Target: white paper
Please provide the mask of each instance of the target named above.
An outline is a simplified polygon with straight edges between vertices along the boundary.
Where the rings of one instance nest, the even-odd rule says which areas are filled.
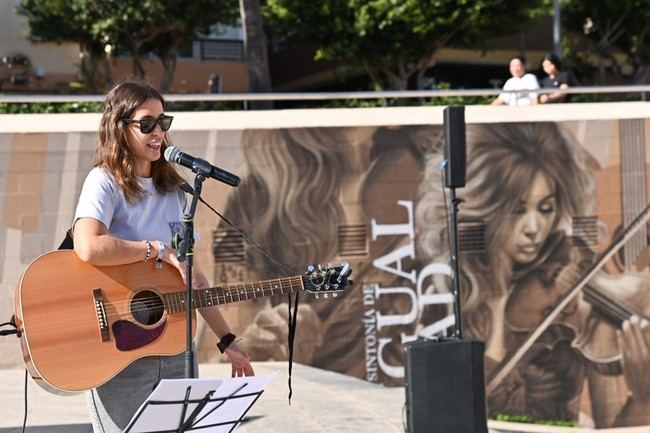
[[[124,431],[130,433],[144,433],[162,431],[176,432],[178,430],[188,387],[191,387],[188,400],[201,400],[211,391],[210,401],[201,409],[192,426],[187,429],[188,432],[197,431],[204,433],[225,433],[233,430],[234,422],[239,420],[264,390],[266,386],[276,375],[242,377],[222,379],[163,379],[139,409],[129,425]],[[199,402],[187,403],[184,419],[185,422],[197,407]],[[218,423],[227,423],[221,426],[205,427]],[[163,404],[149,404],[152,402],[170,402]]]

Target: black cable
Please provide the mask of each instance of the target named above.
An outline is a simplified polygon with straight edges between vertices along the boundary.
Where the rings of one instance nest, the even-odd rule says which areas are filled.
[[[95,412],[95,415],[101,429],[102,433],[105,433],[105,429],[102,420],[102,418],[99,412],[95,398],[95,393],[97,392],[93,389],[90,390],[91,396],[91,397]]]
[[[289,312],[288,319],[288,383],[289,390],[288,399],[290,404],[292,393],[292,364],[294,349],[295,334],[297,325],[297,311],[299,300],[298,292],[296,295],[294,309],[294,314],[292,315],[291,310],[292,302],[290,293],[288,296],[288,308]],[[289,277],[293,271],[285,265],[280,262],[272,256],[252,239],[242,230],[230,221],[218,211],[209,204],[199,195],[198,199],[202,203],[218,216],[244,238],[248,243],[252,245],[264,255],[267,259],[280,268],[285,277]],[[192,187],[184,181],[180,186],[183,191],[193,195],[194,191]]]
[[[295,339],[295,334],[297,322],[297,312],[299,300],[299,293],[296,293],[293,315],[291,312],[291,295],[289,295],[288,316],[288,328],[289,326],[288,340],[289,349],[288,382],[289,392],[288,397],[289,405],[290,405],[292,394],[292,386],[291,382],[292,374],[293,347]]]
[[[231,222],[224,216],[210,205],[203,198],[199,196],[199,201],[205,205],[238,233],[249,243],[257,249],[268,259],[274,264],[280,268],[285,276],[289,277],[294,271],[278,261],[267,252],[252,239],[242,230]],[[193,189],[188,183],[183,183],[180,187],[185,192],[193,195],[194,193]]]
[[[449,163],[448,161],[444,161],[441,165],[441,182],[444,206],[445,210],[445,217],[447,232],[447,241],[449,252],[451,257],[452,252],[451,235],[451,229],[450,216],[447,197],[446,191],[445,178],[445,165]]]
[[[29,371],[25,370],[24,381],[24,416],[22,428],[22,433],[25,433],[27,418],[28,410],[28,400],[27,396],[28,380],[28,372]]]
[[[445,169],[449,161],[445,160],[441,165],[441,183],[445,213],[445,217],[447,232],[447,244],[450,257],[450,269],[453,265],[453,260],[454,252],[451,240],[452,236],[451,217],[449,210],[448,202],[447,197],[445,179]],[[450,290],[452,293],[454,292],[453,288],[454,282],[452,277]],[[444,337],[448,337],[446,329]],[[457,317],[454,319],[460,321],[460,317]],[[457,329],[457,325],[455,324],[453,329]],[[451,204],[455,207],[455,202]]]
[[[10,326],[14,328],[12,329],[4,330],[0,330],[0,336],[7,336],[17,334],[18,332],[16,325],[14,321],[14,320],[13,316],[11,321],[0,324],[0,329],[1,327]]]

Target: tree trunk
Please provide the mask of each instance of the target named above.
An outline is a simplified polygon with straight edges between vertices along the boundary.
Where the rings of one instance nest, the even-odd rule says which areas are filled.
[[[80,43],[80,50],[82,54],[79,65],[79,71],[82,82],[88,91],[95,93],[98,91],[97,80],[97,75],[96,60],[92,54],[92,50],[88,48],[88,44]]]
[[[160,58],[163,68],[163,74],[160,86],[161,93],[165,93],[169,91],[174,77],[177,60],[177,49],[173,47],[170,51]]]
[[[145,79],[145,71],[142,62],[140,54],[140,48],[138,43],[132,43],[131,45],[132,67],[132,71],[134,78],[139,79]]]
[[[260,4],[260,0],[239,0],[242,25],[244,30],[244,49],[247,62],[249,77],[249,85],[251,93],[267,93],[271,91],[271,84],[265,34],[264,34],[262,17]],[[254,101],[249,106],[254,109],[273,109],[273,101]]]
[[[114,83],[112,69],[112,57],[108,54],[104,59],[103,63],[104,75],[104,87],[109,89],[113,87]]]

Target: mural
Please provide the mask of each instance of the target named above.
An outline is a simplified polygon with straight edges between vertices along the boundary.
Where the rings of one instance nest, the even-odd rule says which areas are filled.
[[[646,316],[650,305],[647,242],[646,120],[625,120],[606,122],[468,124],[467,186],[457,191],[463,199],[459,216],[462,278],[463,326],[466,336],[485,340],[489,414],[521,415],[540,420],[570,420],[597,427],[647,424],[650,411],[650,329]],[[421,336],[447,335],[455,321],[451,309],[447,200],[443,186],[441,130],[439,126],[408,126],[393,128],[306,128],[242,131],[242,144],[248,175],[229,198],[225,212],[274,257],[297,273],[311,263],[347,260],[353,265],[356,286],[338,299],[301,298],[294,357],[296,361],[388,385],[403,384],[404,371],[400,345]],[[284,275],[280,268],[222,224],[215,235],[215,281],[253,280]],[[257,311],[241,340],[257,360],[287,360],[287,300],[275,298],[256,304]]]
[[[461,254],[463,322],[464,336],[484,340],[489,414],[525,415],[534,419],[575,421],[584,426],[602,427],[650,425],[650,279],[648,247],[648,167],[650,119],[547,122],[474,123],[467,126],[467,186],[460,189],[459,238]],[[443,146],[441,125],[411,126],[297,127],[272,129],[174,130],[171,141],[188,152],[242,176],[242,184],[235,190],[215,182],[205,182],[203,196],[287,269],[277,264],[204,207],[199,207],[197,255],[204,268],[212,264],[214,284],[255,281],[303,273],[308,264],[350,262],[355,286],[333,300],[300,294],[294,361],[342,373],[387,386],[400,386],[405,378],[401,344],[422,337],[445,336],[453,327],[447,222],[448,193],[443,186]],[[60,133],[0,133],[0,272],[1,282],[0,315],[11,316],[13,291],[20,274],[35,257],[57,246],[69,226],[81,184],[92,163],[96,134],[88,131]],[[256,360],[288,360],[287,298],[272,297],[223,308],[241,340]],[[20,352],[14,341],[0,340],[0,367],[20,364]],[[214,338],[198,331],[202,362],[215,355]]]

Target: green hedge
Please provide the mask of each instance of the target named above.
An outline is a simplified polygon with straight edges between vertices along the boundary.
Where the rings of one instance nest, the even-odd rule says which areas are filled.
[[[571,420],[545,420],[535,419],[530,417],[526,415],[516,415],[502,414],[498,414],[493,418],[499,421],[503,421],[521,423],[527,423],[545,425],[568,427],[578,427],[578,422]]]
[[[40,113],[98,113],[102,111],[102,102],[75,102],[73,103],[0,103],[0,114],[17,114]],[[238,101],[228,102],[209,101],[205,102],[188,101],[186,102],[168,102],[167,111],[208,111],[231,110],[240,110],[244,109],[244,104]]]

